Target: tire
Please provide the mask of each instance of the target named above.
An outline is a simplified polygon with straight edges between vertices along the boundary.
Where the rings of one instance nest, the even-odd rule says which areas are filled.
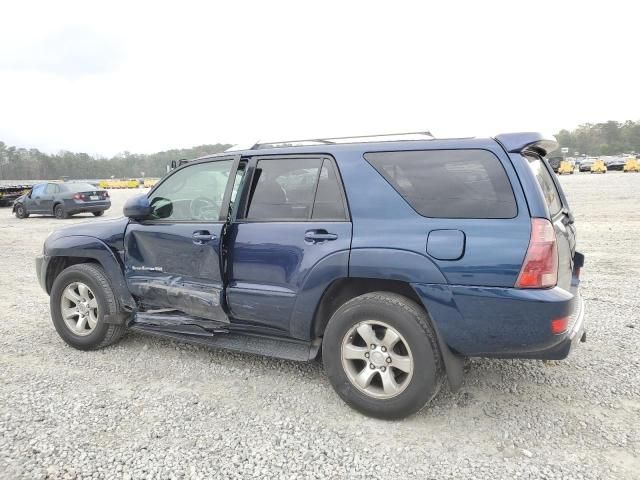
[[[15,216],[20,219],[28,218],[29,216],[24,205],[18,203],[15,207]]]
[[[369,416],[384,419],[398,419],[416,413],[435,397],[444,381],[444,367],[435,333],[428,316],[422,307],[404,296],[386,292],[374,292],[357,297],[345,303],[331,317],[324,334],[322,352],[325,369],[332,386],[341,398],[351,407]],[[380,354],[373,358],[374,352],[384,348],[387,328],[382,325],[389,327],[401,337],[391,349],[384,350],[389,358],[382,360]],[[360,335],[360,328],[364,326],[366,334],[371,323],[375,335],[376,349],[371,351],[372,346],[363,346],[365,337]],[[383,381],[383,374],[395,376],[393,384],[401,386],[398,392],[389,394]],[[370,375],[369,367],[375,371],[366,392],[352,378]],[[358,355],[364,347],[366,360],[348,359],[343,354],[346,348]],[[398,365],[411,365],[410,374],[393,366],[393,361]],[[395,349],[406,346],[403,353]],[[390,367],[383,367],[385,360]],[[412,362],[406,363],[408,357]]]
[[[126,328],[122,325],[106,324],[103,319],[105,314],[114,314],[118,312],[117,302],[108,280],[104,271],[99,265],[89,263],[72,265],[59,274],[53,284],[50,296],[50,307],[53,324],[60,337],[69,345],[80,350],[93,350],[103,348],[116,342],[124,335]],[[76,284],[85,284],[97,302],[97,321],[93,327],[79,334],[71,328],[63,316],[62,309],[62,304],[69,301],[63,298],[66,288]]]
[[[103,215],[104,213],[104,211],[95,211],[97,212],[92,212],[95,217],[99,217]]]
[[[58,219],[65,219],[69,218],[69,214],[66,211],[63,204],[58,204],[54,206],[54,211],[53,209],[54,216]]]

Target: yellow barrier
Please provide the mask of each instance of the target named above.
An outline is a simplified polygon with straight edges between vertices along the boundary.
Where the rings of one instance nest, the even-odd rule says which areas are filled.
[[[591,173],[603,173],[603,174],[607,172],[607,168],[605,162],[601,159],[599,159],[594,161],[590,169]]]
[[[558,171],[559,176],[560,175],[565,173],[569,174],[573,174],[574,173],[575,165],[572,161],[566,161],[562,160],[560,164]]]
[[[140,188],[140,183],[137,179],[119,180],[112,179],[110,180],[101,180],[99,183],[99,187],[105,189],[112,189],[133,188]]]
[[[634,158],[629,158],[626,162],[623,168],[624,173],[625,172],[640,172],[640,162],[638,162],[638,160]]]
[[[150,188],[154,186],[158,183],[159,179],[145,179],[144,182],[143,186],[146,188]]]

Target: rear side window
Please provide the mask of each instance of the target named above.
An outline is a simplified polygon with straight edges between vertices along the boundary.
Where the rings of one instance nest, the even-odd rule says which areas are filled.
[[[509,180],[498,158],[490,152],[483,150],[432,150],[426,151],[377,152],[365,154],[365,158],[403,197],[420,215],[437,218],[514,218],[517,213],[517,206]]]
[[[345,207],[342,198],[342,194],[335,171],[330,161],[325,159],[320,172],[313,210],[312,219],[317,220],[345,220],[346,216]]]
[[[46,194],[55,194],[59,192],[59,190],[58,185],[50,183],[51,184],[47,184],[45,191]]]
[[[562,208],[562,203],[557,189],[549,171],[544,164],[542,158],[534,155],[526,155],[525,157],[528,161],[530,167],[535,176],[537,181],[540,186],[551,216],[556,215]]]
[[[249,205],[247,218],[251,220],[271,221],[338,220],[346,220],[346,215],[342,193],[334,168],[329,160],[318,158],[263,159],[257,162],[256,171],[257,179]]]

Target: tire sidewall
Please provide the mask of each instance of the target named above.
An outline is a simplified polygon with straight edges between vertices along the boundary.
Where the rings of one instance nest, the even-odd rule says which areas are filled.
[[[65,210],[63,205],[61,204],[57,204],[54,208],[54,216],[58,219],[64,219],[65,217]],[[60,214],[57,213],[60,212]]]
[[[87,349],[92,348],[101,343],[105,337],[110,326],[104,322],[104,317],[105,313],[113,313],[110,308],[109,302],[106,301],[106,296],[112,292],[104,292],[103,288],[98,284],[92,276],[83,271],[76,270],[72,267],[64,271],[57,277],[53,285],[50,296],[50,307],[52,320],[55,328],[64,341],[76,348],[83,349]],[[98,307],[98,318],[97,325],[89,335],[81,336],[74,334],[67,326],[62,315],[60,303],[63,292],[66,287],[73,282],[81,282],[86,284],[91,290],[97,299]]]
[[[26,217],[26,211],[25,207],[21,204],[17,204],[19,205],[16,205],[16,209],[15,211],[16,217],[21,219]]]
[[[332,317],[327,327],[323,341],[323,361],[330,380],[338,395],[350,405],[363,413],[380,418],[392,419],[404,417],[418,411],[438,392],[440,385],[437,363],[439,352],[434,351],[431,340],[419,323],[417,315],[411,313],[406,309],[368,298],[361,301],[350,301],[338,310]],[[389,399],[379,399],[368,396],[352,384],[345,373],[341,359],[342,339],[355,324],[365,320],[377,320],[382,321],[393,327],[403,336],[411,351],[414,365],[414,371],[409,384],[402,393]]]

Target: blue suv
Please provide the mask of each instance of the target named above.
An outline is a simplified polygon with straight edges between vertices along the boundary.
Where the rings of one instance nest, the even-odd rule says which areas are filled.
[[[428,134],[369,138],[340,138],[263,144],[185,162],[162,179],[148,194],[127,200],[122,218],[71,226],[50,234],[36,263],[40,283],[49,295],[53,324],[64,341],[77,349],[97,349],[114,343],[129,329],[182,341],[303,361],[315,360],[321,349],[324,366],[336,393],[357,410],[379,418],[400,418],[418,411],[434,397],[446,379],[454,391],[462,383],[463,357],[564,359],[578,340],[585,340],[582,301],[577,288],[584,256],[576,252],[574,219],[562,189],[543,156],[557,147],[555,139],[535,133],[512,133],[489,138],[435,139]]]

